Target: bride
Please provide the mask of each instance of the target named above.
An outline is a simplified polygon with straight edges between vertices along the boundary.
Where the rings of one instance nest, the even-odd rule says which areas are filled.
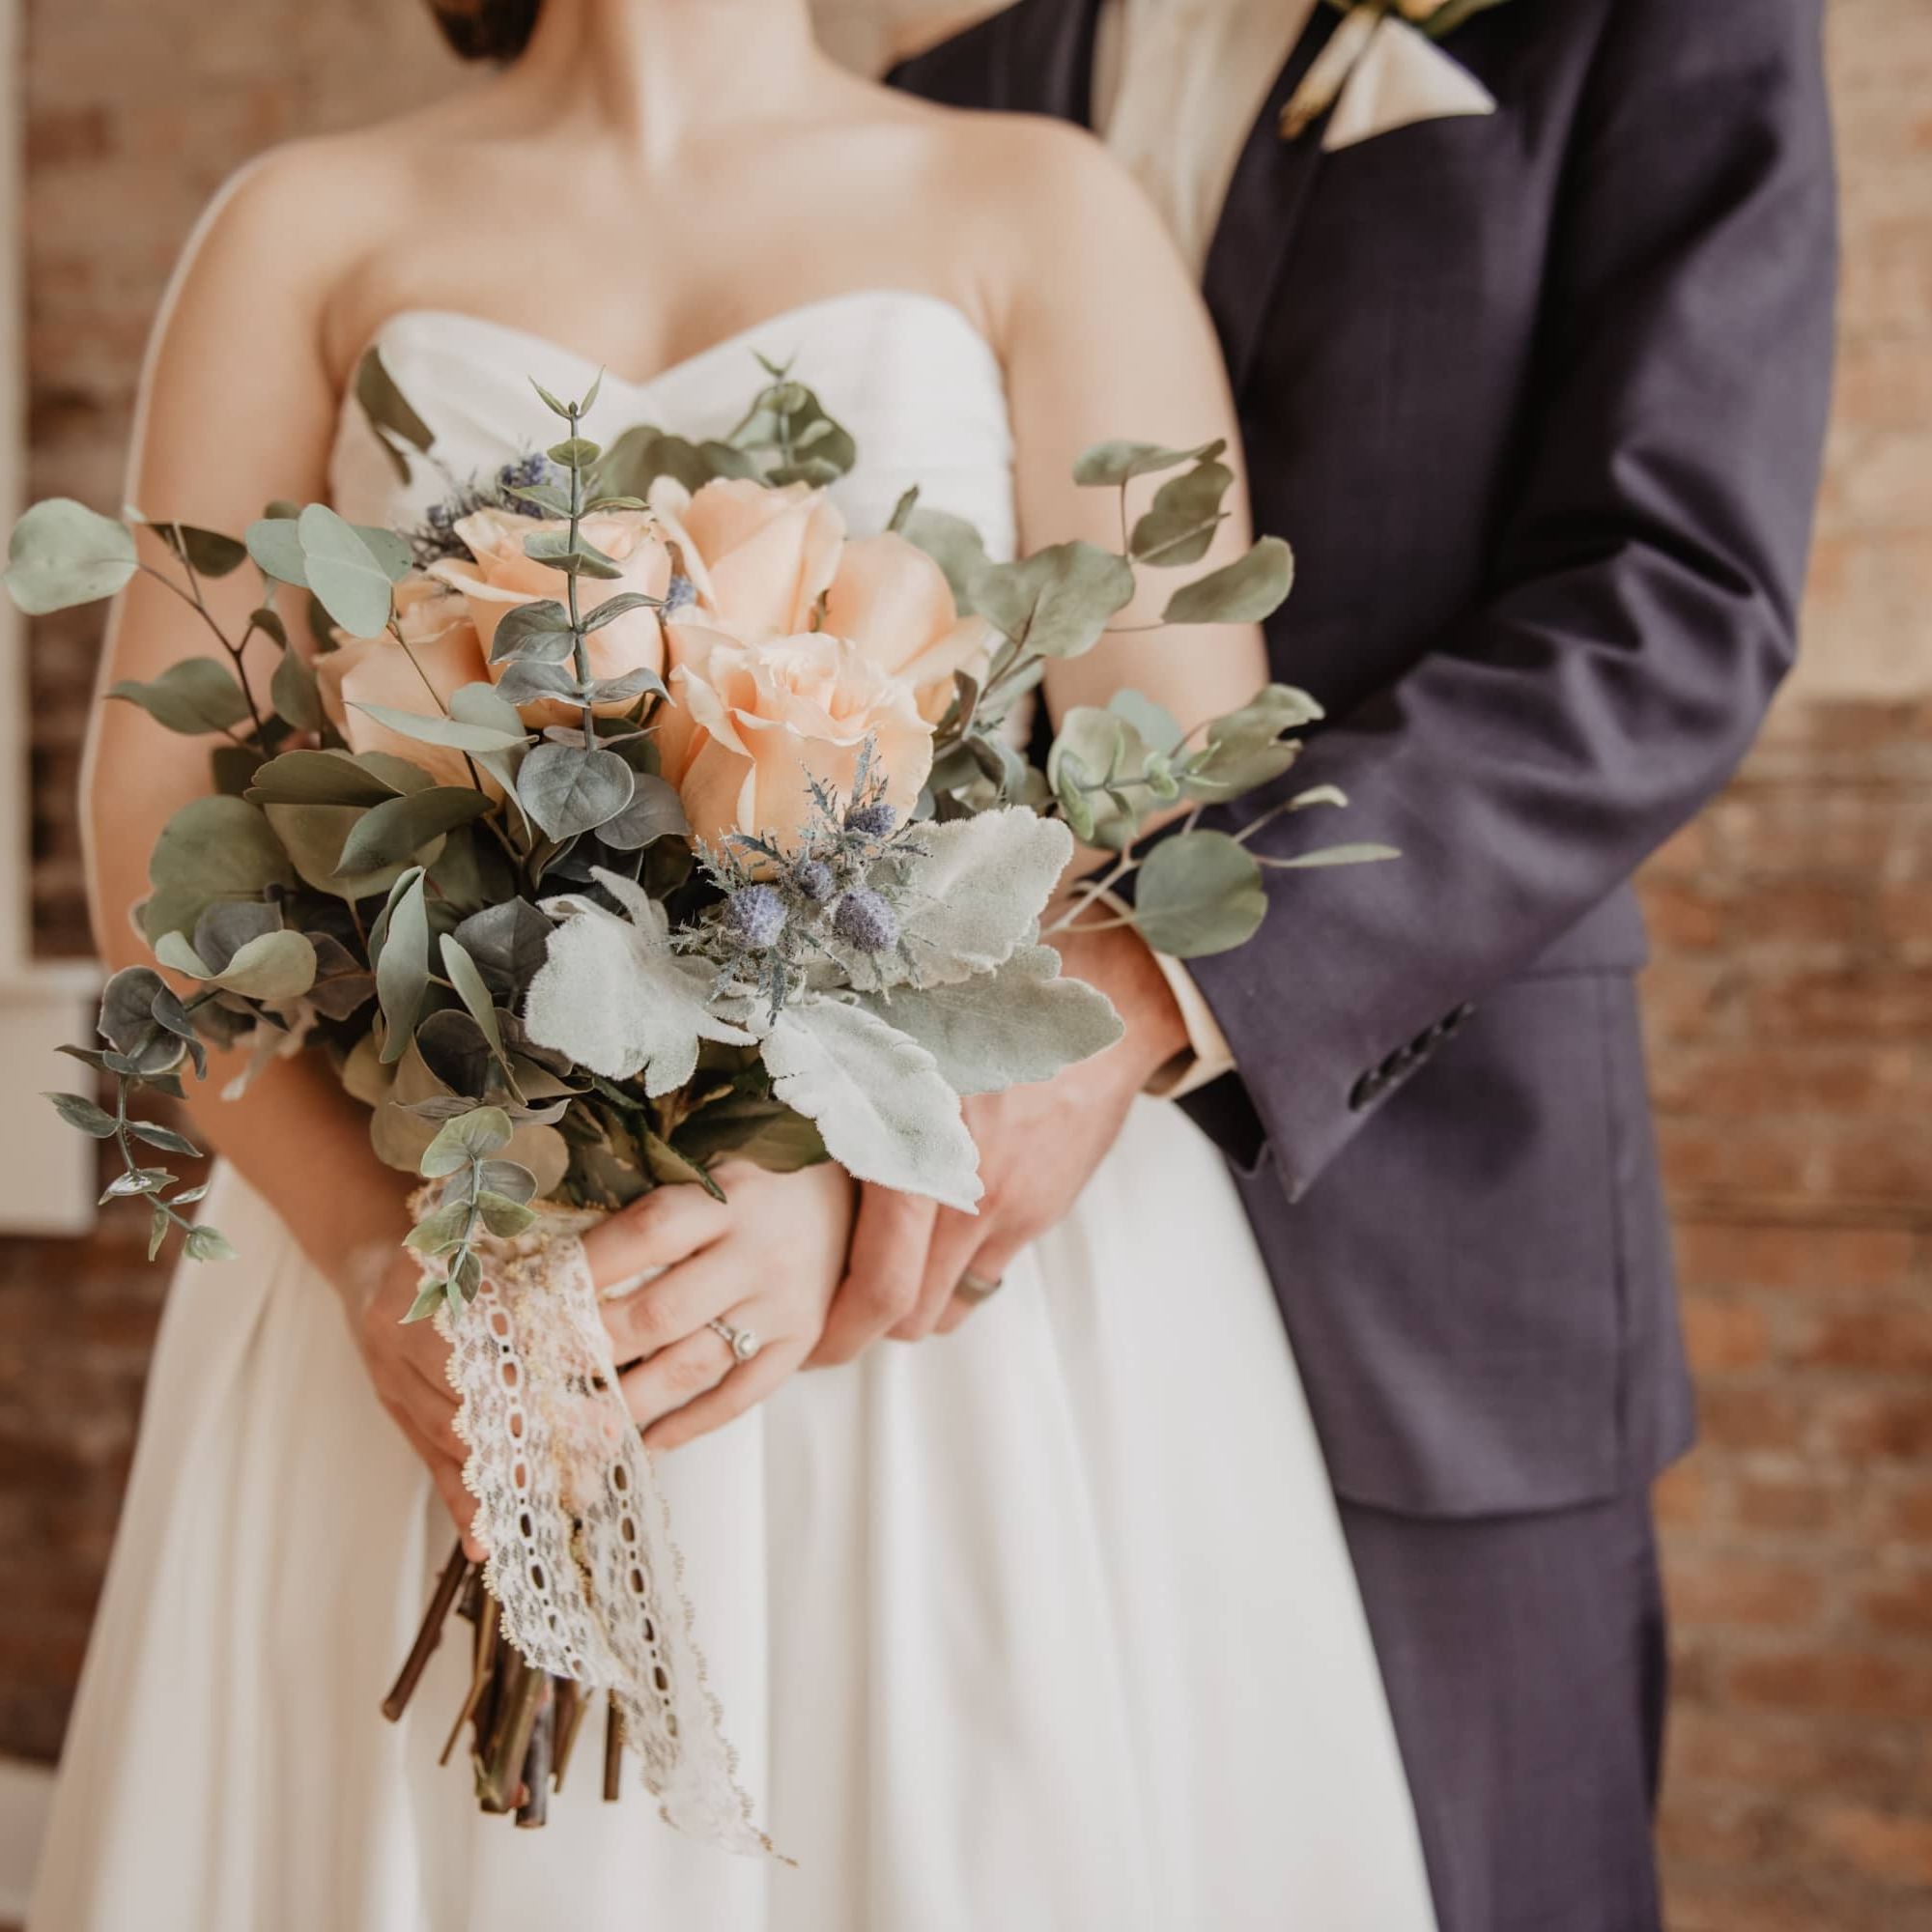
[[[366,1115],[304,1060],[200,1115],[223,1160],[210,1207],[243,1259],[184,1271],[171,1293],[127,1510],[71,1732],[32,1932],[1428,1932],[1434,1923],[1392,1729],[1332,1501],[1264,1273],[1220,1159],[1176,1111],[1143,1098],[1072,1217],[1033,1248],[958,1333],[806,1373],[845,1263],[854,1190],[838,1170],[728,1173],[728,1208],[681,1188],[651,1195],[592,1237],[600,1281],[666,1269],[611,1314],[627,1397],[661,1462],[715,1685],[758,1818],[796,1867],[681,1840],[636,1789],[611,1805],[582,1771],[531,1835],[477,1813],[464,1774],[435,1763],[468,1671],[448,1642],[399,1727],[375,1710],[467,1503],[436,1335],[398,1321],[413,1293],[402,1179],[370,1152]],[[189,246],[151,357],[130,497],[151,513],[236,529],[271,498],[330,498],[353,520],[414,525],[440,492],[433,473],[400,485],[346,388],[373,343],[457,472],[492,469],[548,437],[528,378],[575,394],[605,367],[604,416],[719,435],[759,381],[753,352],[790,362],[859,439],[860,467],[833,495],[854,531],[879,528],[906,485],[979,526],[993,553],[1114,532],[1112,498],[1067,481],[1082,447],[1122,433],[1187,445],[1236,434],[1210,328],[1153,215],[1087,138],[1042,122],[939,112],[850,78],[813,48],[804,0],[436,0],[453,41],[515,59],[481,84],[391,125],[278,151],[229,187]],[[131,963],[144,833],[205,785],[205,748],[109,705],[95,739],[87,793],[99,933],[114,964]],[[1237,705],[1265,678],[1258,636],[1221,630],[1115,639],[1046,682],[1056,709],[1134,684],[1189,721]],[[138,578],[116,617],[105,676],[145,679],[196,645],[173,601]],[[1072,969],[1122,985],[1151,963],[1120,930],[1084,942]],[[1182,1044],[1173,1018],[1132,1029],[1114,1065],[1139,1084]],[[764,1338],[736,1367],[714,1318]],[[1239,501],[1209,565],[1246,544]]]

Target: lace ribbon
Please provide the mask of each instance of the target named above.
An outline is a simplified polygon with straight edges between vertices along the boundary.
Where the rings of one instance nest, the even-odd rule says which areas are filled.
[[[599,1218],[596,1212],[540,1206],[537,1225],[515,1239],[485,1241],[483,1289],[461,1319],[439,1312],[438,1328],[451,1343],[448,1376],[461,1400],[455,1429],[469,1450],[463,1480],[478,1501],[476,1534],[488,1552],[483,1580],[500,1606],[502,1632],[531,1664],[615,1694],[626,1744],[642,1758],[643,1779],[670,1825],[740,1852],[773,1851],[753,1823],[695,1635],[665,1498],[624,1401],[580,1236]],[[419,1216],[435,1200],[427,1189],[416,1205]]]

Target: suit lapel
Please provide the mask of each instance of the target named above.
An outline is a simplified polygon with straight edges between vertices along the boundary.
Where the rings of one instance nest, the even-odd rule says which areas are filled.
[[[1204,273],[1204,292],[1223,346],[1224,355],[1237,396],[1244,386],[1265,315],[1321,158],[1320,122],[1293,141],[1284,141],[1277,128],[1282,111],[1342,18],[1334,8],[1320,5],[1266,100],[1237,163]]]

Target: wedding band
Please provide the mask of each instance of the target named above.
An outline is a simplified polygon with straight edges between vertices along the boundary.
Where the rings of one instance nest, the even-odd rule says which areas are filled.
[[[956,1293],[970,1301],[980,1302],[990,1298],[1003,1285],[1003,1279],[988,1280],[968,1270],[960,1278],[956,1285]]]
[[[727,1344],[737,1363],[749,1362],[757,1354],[762,1345],[755,1332],[748,1328],[736,1327],[719,1317],[706,1324]]]

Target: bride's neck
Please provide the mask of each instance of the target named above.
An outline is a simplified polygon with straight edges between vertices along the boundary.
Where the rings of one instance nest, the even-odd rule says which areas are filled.
[[[818,71],[822,58],[814,43],[806,0],[544,0],[529,46],[517,67],[515,78],[546,94],[560,109],[598,123],[604,132],[652,155],[671,155],[694,127],[713,129],[785,102]]]

